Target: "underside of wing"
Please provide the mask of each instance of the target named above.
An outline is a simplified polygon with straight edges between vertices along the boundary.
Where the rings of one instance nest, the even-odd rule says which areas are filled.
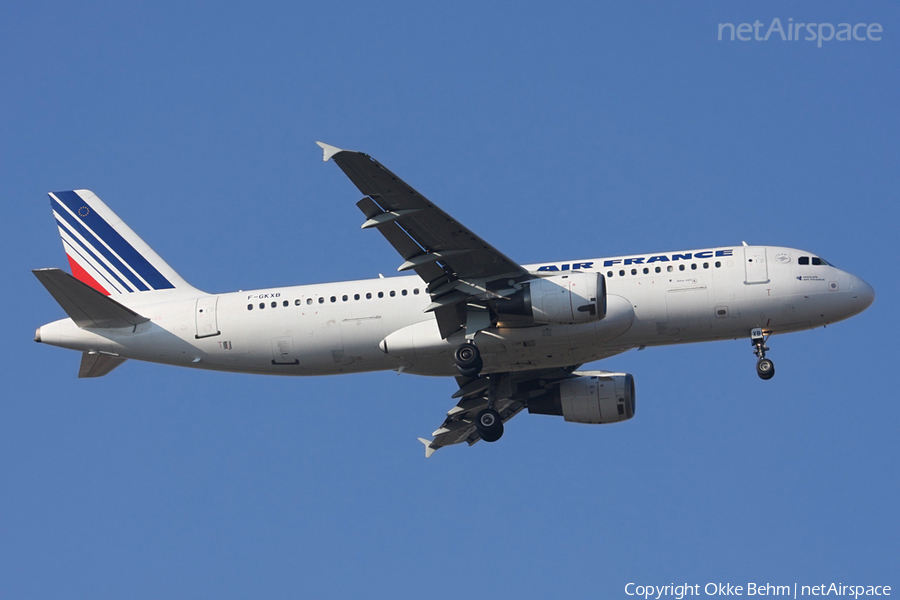
[[[435,205],[367,154],[339,149],[320,142],[325,160],[332,159],[365,196],[357,205],[366,217],[363,228],[376,228],[400,254],[404,261],[399,267],[399,271],[414,270],[427,284],[427,290],[434,302],[427,310],[435,312],[442,335],[446,337],[467,323],[467,312],[459,306],[469,302],[502,298],[515,283],[533,278],[527,271]]]
[[[577,367],[573,366],[565,369],[550,369],[530,371],[518,373],[504,373],[470,378],[462,377],[456,378],[460,388],[452,397],[459,398],[458,404],[449,410],[445,419],[439,428],[432,433],[433,440],[418,438],[425,446],[426,457],[430,457],[434,451],[445,446],[467,442],[470,446],[482,439],[482,433],[477,423],[478,415],[489,408],[497,412],[502,423],[507,422],[526,408],[530,399],[543,396],[558,382],[572,377],[572,373]]]

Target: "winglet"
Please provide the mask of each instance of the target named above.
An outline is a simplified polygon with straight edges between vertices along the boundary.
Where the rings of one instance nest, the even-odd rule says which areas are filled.
[[[436,449],[431,446],[431,441],[423,438],[417,438],[425,447],[425,457],[428,458],[434,453]]]
[[[323,161],[326,162],[336,154],[344,151],[334,146],[329,145],[322,142],[316,142],[316,144],[322,148],[324,152],[323,157]]]

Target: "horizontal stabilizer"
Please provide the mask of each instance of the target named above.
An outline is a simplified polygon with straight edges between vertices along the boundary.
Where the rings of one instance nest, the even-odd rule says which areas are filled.
[[[150,321],[149,319],[138,314],[59,269],[41,269],[32,271],[35,275],[73,321],[81,328],[89,327],[100,328],[119,328],[130,327]]]
[[[79,378],[92,378],[104,376],[127,360],[124,358],[113,356],[87,352],[83,353],[78,375]]]

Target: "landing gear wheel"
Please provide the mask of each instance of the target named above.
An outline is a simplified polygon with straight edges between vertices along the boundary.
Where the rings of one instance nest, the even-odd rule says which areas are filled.
[[[766,358],[766,353],[769,349],[765,344],[770,334],[764,333],[762,329],[758,327],[751,330],[751,344],[754,348],[754,353],[758,358],[756,369],[759,377],[764,380],[771,379],[775,373],[775,369],[774,364],[771,360]]]
[[[504,429],[502,420],[497,412],[492,409],[486,409],[479,412],[476,417],[475,424],[478,431],[482,439],[487,442],[494,442],[500,439],[503,434]]]
[[[758,376],[762,379],[765,380],[771,379],[775,373],[774,362],[767,358],[763,358],[758,361],[756,368]]]
[[[474,377],[478,375],[483,367],[483,363],[479,350],[475,344],[471,342],[467,342],[457,347],[454,353],[454,358],[458,372],[465,377]]]

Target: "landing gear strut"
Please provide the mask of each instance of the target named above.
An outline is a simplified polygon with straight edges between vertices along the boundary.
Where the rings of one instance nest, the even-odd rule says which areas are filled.
[[[468,377],[477,377],[483,367],[483,362],[478,348],[474,342],[469,341],[458,346],[454,353],[454,358],[457,370],[461,376]]]
[[[476,415],[475,424],[481,438],[487,442],[494,442],[500,439],[504,431],[503,421],[499,414],[495,409],[497,382],[492,378],[488,390],[488,405]]]
[[[771,379],[775,373],[774,362],[764,356],[769,349],[765,344],[769,336],[764,334],[761,328],[755,328],[751,330],[751,343],[754,348],[754,354],[758,357],[758,361],[756,367],[757,374],[761,379],[766,380]]]
[[[486,408],[477,413],[474,424],[481,438],[487,442],[494,442],[500,439],[504,430],[503,421],[499,413],[495,408],[498,387],[501,380],[496,376],[488,375],[480,379],[488,381],[487,392],[488,403]],[[463,377],[478,378],[483,366],[483,361],[478,348],[474,342],[470,340],[457,347],[454,353],[454,359],[458,373]]]

